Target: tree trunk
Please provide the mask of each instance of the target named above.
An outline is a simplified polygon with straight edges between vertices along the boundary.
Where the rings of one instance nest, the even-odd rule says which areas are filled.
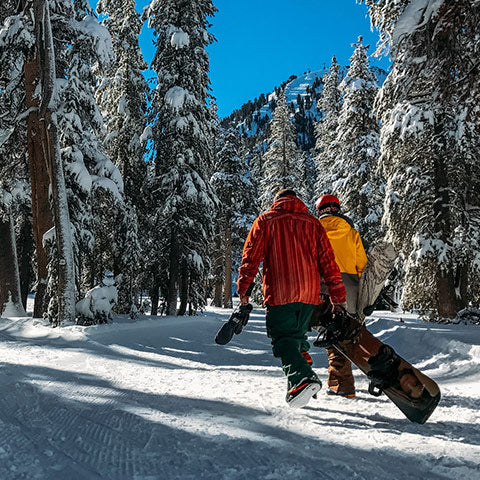
[[[31,187],[33,237],[35,246],[37,271],[36,291],[33,314],[33,318],[41,318],[46,310],[47,303],[45,296],[47,285],[48,267],[48,257],[43,245],[43,236],[53,225],[53,219],[49,203],[48,195],[50,182],[48,165],[44,150],[38,110],[39,104],[39,97],[34,95],[40,76],[37,58],[33,55],[25,60],[24,71],[26,95],[26,109],[31,109],[27,121],[27,141]]]
[[[21,295],[17,255],[13,222],[10,214],[5,215],[0,215],[0,307],[0,315],[2,314],[4,305],[6,304],[10,297],[18,316],[24,316],[25,312],[21,300]]]
[[[449,237],[453,236],[452,220],[450,211],[452,202],[447,174],[448,170],[445,160],[445,152],[449,151],[448,139],[445,138],[447,129],[444,113],[436,116],[436,124],[434,128],[435,138],[431,141],[436,147],[436,157],[434,160],[434,174],[435,200],[433,206],[433,215],[435,232],[440,232],[440,238],[447,246],[449,242]],[[446,271],[438,267],[434,278],[436,299],[435,300],[439,318],[455,318],[458,312],[467,306],[466,298],[461,296],[461,289],[456,287],[455,277],[457,273],[454,266],[450,265],[448,270]]]
[[[216,235],[215,244],[215,254],[214,277],[214,292],[213,305],[216,307],[222,307],[223,279],[223,269],[224,267],[221,237],[220,233]]]
[[[57,323],[60,324],[65,321],[71,322],[75,321],[75,275],[72,236],[64,174],[57,132],[56,120],[52,114],[52,100],[56,76],[54,51],[49,9],[49,3],[45,0],[35,0],[34,5],[37,48],[40,65],[42,95],[39,110],[42,151],[47,161],[51,177],[51,188],[58,259],[58,314]]]
[[[33,245],[32,228],[32,224],[28,215],[22,214],[20,222],[20,231],[17,243],[17,251],[20,279],[21,299],[25,310],[27,307],[27,300],[32,277],[32,260],[34,248]]]
[[[223,286],[221,281],[217,280],[216,279],[214,286],[214,292],[213,305],[216,307],[220,307],[222,306],[222,302]]]
[[[230,226],[230,222],[228,218],[227,220],[225,234],[225,262],[224,264],[225,268],[224,276],[225,278],[224,289],[223,308],[232,308],[233,303],[232,300],[232,232]]]
[[[169,268],[168,288],[167,305],[167,315],[176,316],[177,312],[177,305],[179,270],[179,252],[177,234],[174,230],[171,234],[170,245]]]
[[[186,259],[183,259],[182,261],[180,281],[180,305],[178,310],[177,315],[181,316],[185,315],[187,309],[188,303],[189,279],[189,274],[188,267]]]
[[[156,279],[154,279],[154,284],[150,291],[149,292],[151,303],[151,315],[155,317],[158,313],[159,297],[159,281]]]
[[[75,275],[74,266],[73,243],[71,232],[71,227],[62,161],[58,142],[56,126],[50,115],[46,115],[45,127],[50,132],[49,139],[48,150],[50,154],[51,161],[52,181],[52,191],[55,226],[56,241],[58,254],[58,323],[67,322],[73,322],[75,319]],[[50,120],[47,124],[47,119]]]

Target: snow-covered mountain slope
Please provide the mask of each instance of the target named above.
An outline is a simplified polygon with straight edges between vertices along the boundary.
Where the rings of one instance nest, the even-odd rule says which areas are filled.
[[[0,479],[78,480],[263,479],[273,480],[356,479],[360,480],[469,479],[479,478],[480,452],[480,328],[474,326],[424,324],[412,316],[377,312],[368,324],[371,330],[439,382],[444,398],[426,425],[411,424],[386,397],[374,398],[367,393],[367,379],[356,370],[357,394],[356,399],[328,398],[323,391],[305,409],[293,410],[285,404],[286,382],[277,359],[273,358],[265,331],[263,310],[256,309],[244,332],[223,348],[213,343],[215,332],[230,312],[213,308],[205,314],[189,318],[144,318],[135,322],[117,317],[115,324],[90,327],[74,326],[52,329],[36,319],[0,319]],[[315,368],[325,384],[327,358],[323,350],[311,349]]]
[[[292,119],[296,124],[300,136],[311,136],[311,129],[314,123],[320,119],[321,113],[317,108],[317,102],[323,88],[323,76],[330,70],[325,67],[318,70],[305,72],[298,76],[293,75],[272,92],[267,94],[263,94],[253,100],[248,102],[221,121],[224,128],[234,127],[245,137],[257,137],[262,135],[275,110],[278,92],[284,89],[289,104],[294,115]],[[377,67],[371,68],[377,79],[378,84],[382,85],[386,78],[387,72]],[[348,71],[348,65],[339,69],[339,78],[343,79]],[[307,138],[303,146],[306,150],[312,146],[313,138]]]

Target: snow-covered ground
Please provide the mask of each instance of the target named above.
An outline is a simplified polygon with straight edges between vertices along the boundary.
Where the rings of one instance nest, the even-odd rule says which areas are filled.
[[[246,330],[225,347],[216,346],[212,338],[229,312],[213,309],[193,318],[143,318],[135,322],[117,318],[114,324],[91,327],[70,326],[52,330],[37,319],[0,319],[0,480],[20,479],[79,480],[258,479],[278,480],[341,479],[480,479],[480,327],[424,324],[411,316],[379,312],[369,321],[371,330],[439,382],[444,397],[426,425],[411,424],[386,397],[374,398],[367,393],[367,379],[357,370],[357,398],[347,399],[327,397],[323,392],[304,409],[292,410],[285,404],[286,382],[277,359],[272,356],[265,332],[263,310],[255,310]],[[314,363],[321,379],[326,381],[326,354],[313,348]]]

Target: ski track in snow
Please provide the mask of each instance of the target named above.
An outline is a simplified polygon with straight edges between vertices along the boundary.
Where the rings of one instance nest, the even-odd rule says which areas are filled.
[[[0,480],[26,479],[71,480],[109,479],[113,480],[216,479],[236,480],[331,479],[471,479],[480,477],[480,372],[480,327],[425,324],[411,316],[378,311],[368,324],[371,331],[439,382],[444,397],[426,425],[411,424],[385,396],[374,398],[367,393],[367,379],[356,369],[357,398],[349,399],[327,397],[323,392],[304,409],[292,410],[285,404],[286,382],[277,359],[273,358],[265,332],[263,310],[256,309],[243,333],[225,347],[214,345],[213,336],[230,311],[210,308],[207,313],[192,318],[144,317],[136,323],[117,316],[115,324],[90,327],[69,326],[54,330],[33,319],[0,319]],[[313,365],[325,385],[327,360],[324,351],[312,348]]]

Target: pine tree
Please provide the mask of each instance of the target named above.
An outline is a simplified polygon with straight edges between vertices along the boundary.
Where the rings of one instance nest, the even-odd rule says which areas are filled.
[[[234,257],[235,239],[244,227],[243,217],[245,213],[245,201],[247,197],[251,198],[252,183],[248,180],[246,165],[240,154],[240,140],[236,131],[232,129],[221,132],[217,160],[216,171],[212,177],[211,181],[221,205],[221,210],[217,220],[221,241],[219,242],[221,253],[216,255],[223,260],[223,273],[224,283],[223,308],[232,308],[232,277]]]
[[[333,167],[338,177],[333,186],[332,193],[338,196],[343,210],[354,222],[365,244],[370,245],[379,240],[381,233],[381,221],[384,185],[377,172],[377,164],[380,151],[379,126],[373,107],[378,90],[375,76],[369,68],[367,52],[369,47],[362,44],[362,37],[359,38],[352,57],[348,73],[339,86],[340,91],[343,95],[343,101],[338,118],[337,137],[337,145],[338,159]]]
[[[34,239],[36,247],[36,269],[37,277],[34,316],[41,316],[45,309],[44,295],[46,284],[48,259],[42,241],[43,235],[53,224],[48,195],[50,183],[48,171],[45,167],[47,161],[43,153],[40,121],[38,111],[41,96],[35,93],[40,77],[37,43],[32,2],[16,2],[8,0],[3,2],[0,11],[3,27],[0,33],[0,91],[1,99],[0,106],[2,110],[0,118],[2,153],[1,158],[7,163],[17,163],[23,152],[19,151],[18,145],[28,145],[29,168],[32,187],[32,208]]]
[[[17,2],[7,0],[0,5],[0,243],[1,247],[0,258],[0,316],[6,302],[10,298],[21,314],[23,309],[21,303],[19,264],[15,239],[13,212],[16,204],[21,203],[11,195],[13,191],[22,192],[29,202],[28,189],[19,188],[19,181],[27,175],[27,167],[25,161],[25,152],[18,146],[26,144],[26,127],[25,116],[22,111],[24,107],[23,100],[24,83],[22,74],[24,50],[31,48],[33,44],[32,25],[25,22],[21,14],[16,15],[17,11]]]
[[[211,218],[216,206],[216,198],[208,180],[208,174],[212,173],[213,144],[212,133],[212,116],[207,106],[209,83],[209,60],[205,48],[215,40],[208,30],[207,16],[213,16],[216,10],[210,0],[160,0],[150,4],[144,13],[155,33],[157,49],[151,67],[158,75],[158,84],[153,93],[151,114],[153,147],[155,156],[155,175],[150,187],[155,193],[156,229],[160,237],[156,241],[163,278],[160,282],[166,286],[167,314],[177,315],[177,295],[180,290],[180,302],[179,314],[184,314],[188,306],[191,313],[206,304],[205,280],[209,267],[207,247],[212,228]]]
[[[476,71],[480,50],[478,19],[480,15],[480,2],[465,0],[450,2],[393,2],[367,0],[373,23],[381,28],[385,39],[392,46],[393,68],[377,100],[377,106],[383,126],[381,134],[381,164],[388,179],[384,219],[389,236],[405,260],[403,305],[407,308],[418,308],[426,316],[451,318],[470,303],[479,304],[480,242],[480,202],[478,194],[480,177],[478,104],[480,96],[480,85]]]
[[[7,85],[8,100],[24,98],[25,104],[12,101],[13,111],[19,112],[23,108],[27,108],[25,116],[19,114],[10,127],[14,127],[18,120],[27,117],[27,128],[26,135],[29,155],[32,196],[33,227],[37,253],[37,292],[34,311],[34,315],[40,315],[45,309],[44,296],[47,259],[43,245],[43,236],[54,223],[58,255],[53,261],[58,262],[58,287],[55,292],[58,309],[55,314],[59,322],[74,319],[74,284],[72,248],[65,185],[58,138],[56,83],[56,51],[50,18],[51,8],[50,2],[43,0],[32,2],[22,1],[17,4],[18,13],[5,19],[6,28],[2,32],[2,44],[6,43],[6,52],[10,52],[12,62],[6,78],[13,79],[9,74],[13,66],[17,79]],[[10,12],[8,2],[3,14]],[[9,137],[16,129],[11,128]]]
[[[325,74],[323,79],[324,85],[317,107],[322,113],[322,117],[316,126],[315,131],[316,142],[315,147],[316,155],[314,159],[317,171],[317,182],[315,186],[315,196],[316,198],[325,193],[331,193],[336,176],[334,169],[334,165],[337,159],[337,143],[336,134],[340,104],[339,77],[339,66],[334,55],[329,73]]]
[[[106,153],[121,173],[124,183],[125,205],[117,204],[113,229],[113,270],[116,275],[122,273],[122,279],[119,285],[119,300],[116,306],[116,311],[127,314],[130,310],[132,301],[139,293],[139,266],[141,255],[140,239],[138,237],[139,224],[146,227],[146,203],[144,199],[146,174],[145,149],[146,117],[148,93],[148,85],[142,73],[147,67],[139,48],[138,39],[142,26],[139,14],[135,11],[135,0],[100,0],[97,6],[97,13],[108,15],[104,22],[112,38],[116,60],[101,72],[101,79],[96,90],[96,98],[105,119],[104,131],[102,135]],[[145,237],[150,234],[145,230]]]
[[[260,186],[260,202],[262,210],[266,210],[270,207],[275,193],[284,188],[301,188],[302,172],[302,154],[296,143],[296,134],[294,126],[291,120],[291,113],[286,100],[285,94],[282,92],[279,97],[270,127],[270,132],[267,142],[269,146],[264,155],[262,178]]]

